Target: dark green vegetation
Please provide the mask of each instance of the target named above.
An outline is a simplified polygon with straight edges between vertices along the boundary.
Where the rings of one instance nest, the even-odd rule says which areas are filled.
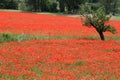
[[[17,0],[0,0],[0,9],[17,9],[18,4]]]
[[[98,8],[102,6],[105,7],[105,10],[107,14],[112,13],[114,15],[119,13],[120,7],[120,0],[0,0],[0,9],[18,9],[23,11],[38,12],[59,12],[66,13],[70,13],[74,14],[75,13],[80,13],[78,12],[82,10],[80,8],[81,6],[86,4],[90,6],[90,9],[94,10],[94,11],[98,9]]]

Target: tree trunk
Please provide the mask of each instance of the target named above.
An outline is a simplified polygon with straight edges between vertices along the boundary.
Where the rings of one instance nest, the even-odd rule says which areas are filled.
[[[105,40],[105,38],[103,32],[99,32],[99,33],[101,40]]]

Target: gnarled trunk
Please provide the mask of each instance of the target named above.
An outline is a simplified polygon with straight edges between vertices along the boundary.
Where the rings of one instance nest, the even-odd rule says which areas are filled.
[[[101,40],[105,40],[105,38],[103,32],[98,32],[101,39]]]

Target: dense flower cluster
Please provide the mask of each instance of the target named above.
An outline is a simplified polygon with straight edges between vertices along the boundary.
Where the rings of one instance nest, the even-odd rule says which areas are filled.
[[[96,37],[97,33],[94,29],[85,27],[82,26],[81,19],[77,18],[73,18],[62,16],[54,16],[42,14],[31,14],[25,13],[9,12],[0,12],[0,32],[2,31],[6,32],[6,31],[14,33],[23,33],[27,34],[42,35],[48,35],[52,36],[56,35],[61,36],[59,35],[64,36],[88,36],[93,35],[91,36],[95,35]],[[111,21],[111,24],[117,28],[117,32],[119,32],[115,35],[114,36],[119,36],[120,32],[120,28],[119,25],[120,25],[119,21]],[[113,35],[109,33],[107,33],[105,34],[109,36],[113,36]]]
[[[57,80],[61,79],[72,80],[78,79],[88,80],[93,78],[99,80],[99,79],[112,80],[115,78],[117,79],[119,77],[120,71],[120,58],[120,45],[119,41],[109,41],[105,42],[101,41],[83,40],[76,40],[72,39],[74,40],[39,40],[33,41],[35,40],[23,42],[20,43],[16,42],[8,43],[4,43],[0,44],[0,74],[2,74],[4,79],[5,74],[6,75],[14,76],[18,79],[19,78],[23,78],[23,76],[26,80],[29,78],[33,78],[39,80],[41,77],[42,79],[43,80],[52,80],[56,79]],[[38,72],[34,69],[40,70],[40,72],[36,73]],[[38,73],[42,72],[41,73],[41,74]]]
[[[120,78],[120,41],[103,41],[97,40],[99,41],[93,40],[77,39],[55,40],[50,39],[46,40],[33,40],[21,42],[0,43],[0,80],[119,80]],[[60,16],[42,15],[34,14],[22,13],[4,12],[0,12],[0,32],[6,32],[6,31],[14,33],[18,33],[42,35],[51,35],[53,36],[58,35],[62,35],[62,36],[66,35],[75,36],[79,36],[96,35],[96,34],[95,30],[87,28],[88,27],[82,27],[80,20],[77,18],[72,18]],[[111,24],[116,25],[118,32],[115,36],[119,36],[120,30],[118,21],[111,21]],[[105,34],[109,36],[113,36],[111,34],[107,33]]]

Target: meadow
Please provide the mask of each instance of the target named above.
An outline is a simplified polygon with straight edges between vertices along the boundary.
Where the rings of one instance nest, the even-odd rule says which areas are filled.
[[[118,20],[112,20],[111,19],[110,24],[116,27],[118,33],[114,34],[114,35],[108,32],[105,32],[105,35],[106,41],[101,41],[97,33],[93,28],[89,28],[85,26],[82,25],[82,22],[80,18],[76,17],[75,18],[71,17],[61,16],[57,15],[39,14],[32,13],[12,12],[0,11],[0,80],[120,80],[120,26],[120,21]],[[10,38],[10,40],[6,40],[6,38]]]

